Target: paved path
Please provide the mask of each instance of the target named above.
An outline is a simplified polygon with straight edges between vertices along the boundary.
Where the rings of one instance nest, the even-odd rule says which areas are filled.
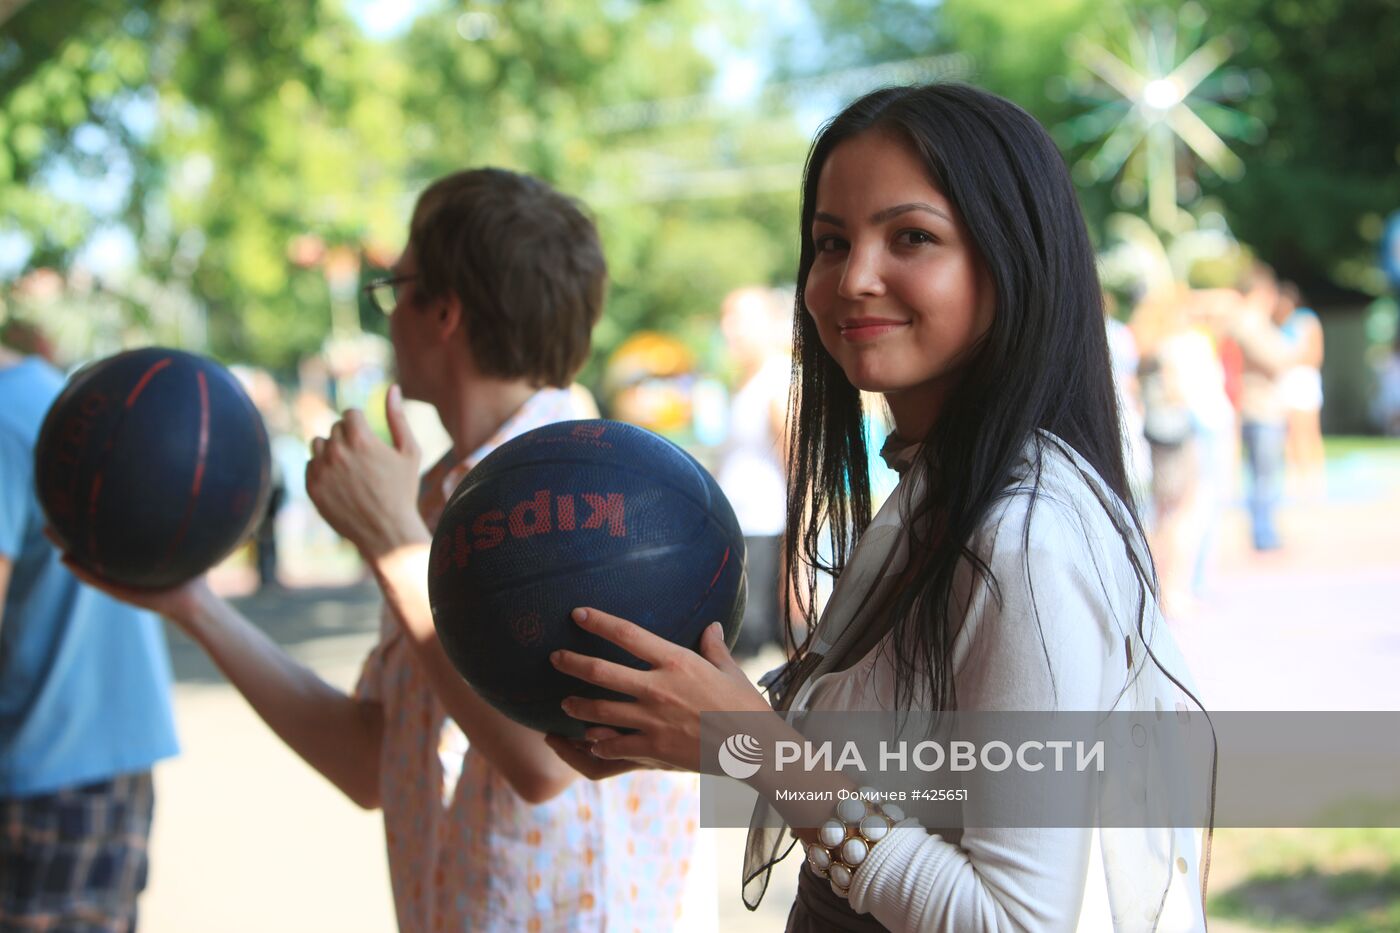
[[[283,746],[181,635],[171,635],[177,677],[176,704],[185,754],[158,770],[158,806],[151,887],[142,905],[145,933],[244,933],[354,933],[394,929],[378,816],[359,811]],[[1217,709],[1400,709],[1400,477],[1400,455],[1333,466],[1329,498],[1294,504],[1283,518],[1289,549],[1261,558],[1247,552],[1242,517],[1230,515],[1220,531],[1219,571],[1198,614],[1172,624],[1210,707]],[[242,608],[294,654],[335,684],[349,688],[374,637],[377,600],[364,584],[242,599]],[[728,933],[781,929],[791,897],[795,856],[778,871],[763,910],[752,915],[738,902],[737,868],[743,833],[708,830],[691,895],[694,930],[723,928]],[[1243,868],[1216,859],[1212,888],[1230,884]]]
[[[359,810],[291,752],[269,731],[197,648],[172,629],[169,640],[177,680],[176,707],[184,754],[157,769],[158,814],[153,843],[151,883],[142,905],[143,933],[323,933],[352,933],[393,930],[394,922],[379,815]],[[349,690],[376,635],[378,601],[372,585],[299,590],[235,600],[240,608],[292,654],[336,685]],[[791,877],[777,876],[760,913],[751,914],[739,904],[737,874],[745,834],[740,830],[705,831],[695,859],[684,932],[707,933],[719,929],[723,913],[726,933],[781,928],[795,886]]]
[[[148,933],[239,933],[256,930],[266,933],[354,933],[395,929],[379,816],[359,810],[280,742],[191,643],[173,631],[170,640],[177,679],[176,710],[184,754],[157,769],[157,811],[152,848],[152,882],[142,905],[142,929]],[[377,617],[373,588],[357,587],[346,590],[295,591],[291,598],[241,600],[242,608],[290,651],[335,685],[349,689],[372,639]]]

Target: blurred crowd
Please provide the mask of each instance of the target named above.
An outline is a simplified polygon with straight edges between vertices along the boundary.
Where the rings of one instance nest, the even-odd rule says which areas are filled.
[[[1140,511],[1147,523],[1161,582],[1164,610],[1171,616],[1188,613],[1209,584],[1213,545],[1223,512],[1241,498],[1248,509],[1253,548],[1270,552],[1284,545],[1276,515],[1286,488],[1300,494],[1322,494],[1325,478],[1321,428],[1323,327],[1294,284],[1279,281],[1270,267],[1256,263],[1234,288],[1193,289],[1179,284],[1144,296],[1122,322],[1109,317],[1109,335],[1124,409],[1125,455]]]
[[[1168,616],[1187,614],[1210,584],[1213,547],[1224,512],[1240,503],[1248,510],[1253,548],[1268,552],[1284,545],[1276,514],[1286,495],[1321,496],[1325,481],[1321,427],[1323,328],[1297,287],[1256,263],[1234,287],[1198,289],[1179,284],[1151,291],[1122,309],[1109,297],[1105,324],[1122,403],[1125,460],[1140,513],[1151,537]],[[600,414],[645,426],[682,444],[714,472],[734,506],[749,547],[751,607],[740,652],[748,655],[781,640],[780,538],[785,520],[785,418],[791,362],[792,289],[753,286],[734,290],[716,310],[711,345],[697,352],[674,336],[653,332],[636,333],[605,359],[594,382]],[[342,582],[360,572],[353,554],[318,517],[306,495],[303,478],[311,438],[324,436],[344,408],[360,407],[381,432],[384,393],[393,377],[387,340],[364,333],[330,340],[322,353],[304,360],[293,379],[251,366],[231,367],[266,420],[271,444],[275,490],[254,541],[238,556],[256,587]],[[1379,369],[1372,414],[1381,431],[1400,436],[1400,344]],[[869,400],[872,490],[877,507],[895,481],[877,455],[889,428],[879,398]],[[13,317],[0,330],[5,345],[64,365],[40,327]],[[448,440],[430,411],[409,408],[428,459],[444,450]]]

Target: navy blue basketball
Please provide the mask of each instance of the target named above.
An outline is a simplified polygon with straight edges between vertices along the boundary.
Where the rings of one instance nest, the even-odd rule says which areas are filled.
[[[71,557],[105,579],[139,589],[165,588],[192,578],[218,562],[246,538],[264,512],[270,488],[269,445],[261,417],[234,377],[213,360],[176,350],[154,347],[121,353],[91,364],[74,374],[47,414],[35,449],[37,494],[51,527]]]
[[[540,731],[578,737],[585,726],[562,712],[559,702],[568,696],[616,696],[559,673],[549,662],[549,653],[560,647],[644,668],[641,660],[581,629],[569,617],[574,608],[587,605],[630,620],[680,645],[695,649],[706,626],[719,620],[731,648],[737,636],[745,604],[744,541],[733,510],[708,472],[680,447],[648,431],[619,421],[593,420],[556,423],[524,434],[497,448],[470,472],[447,503],[433,539],[429,591],[439,639],[458,670],[482,697],[510,718]]]

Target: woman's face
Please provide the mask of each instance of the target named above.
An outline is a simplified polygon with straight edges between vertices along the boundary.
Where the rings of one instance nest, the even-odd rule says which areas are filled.
[[[876,129],[848,139],[832,149],[819,174],[812,231],[816,254],[805,284],[805,302],[824,345],[856,388],[885,394],[900,434],[907,438],[923,437],[931,426],[969,351],[990,327],[994,306],[994,289],[949,199],[933,184],[920,161],[902,140]]]

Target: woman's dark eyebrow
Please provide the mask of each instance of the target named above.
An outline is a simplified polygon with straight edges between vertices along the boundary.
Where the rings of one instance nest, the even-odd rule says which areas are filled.
[[[880,223],[900,215],[913,211],[924,211],[935,215],[950,223],[952,219],[946,212],[925,202],[909,202],[880,210],[870,217],[870,223]]]
[[[880,210],[870,216],[869,221],[873,223],[881,223],[900,215],[914,211],[923,211],[939,217],[952,224],[952,219],[947,213],[936,207],[925,202],[908,202]],[[846,227],[844,221],[838,216],[817,210],[814,214],[814,221],[821,222],[840,228]]]

